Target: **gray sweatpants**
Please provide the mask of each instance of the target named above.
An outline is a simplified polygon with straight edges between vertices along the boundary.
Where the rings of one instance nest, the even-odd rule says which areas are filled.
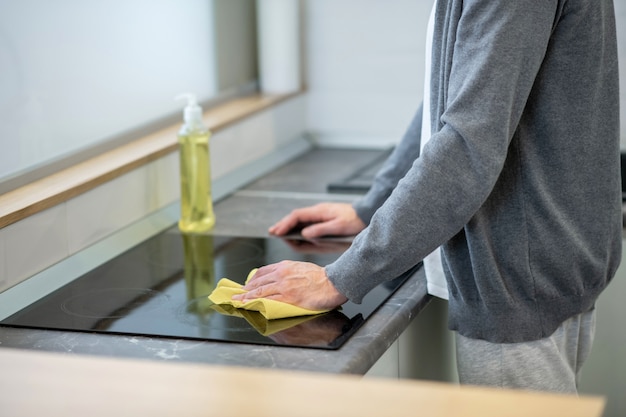
[[[573,317],[564,322],[551,336],[536,341],[506,344],[493,343],[482,340],[472,339],[456,334],[457,364],[460,384],[483,385],[499,387],[568,393],[576,394],[580,369],[590,353],[595,331],[595,310],[590,311]]]

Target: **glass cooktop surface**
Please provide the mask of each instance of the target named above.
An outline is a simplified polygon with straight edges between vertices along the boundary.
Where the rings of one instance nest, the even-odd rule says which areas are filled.
[[[336,260],[350,243],[339,241],[321,241],[314,243],[301,240],[288,240],[274,237],[260,238],[208,235],[183,235],[174,226],[121,254],[3,320],[0,324],[15,327],[191,339],[331,349],[339,348],[363,323],[414,271],[378,286],[367,295],[361,304],[347,303],[334,311],[314,316],[300,317],[267,321],[260,313],[236,309],[226,309],[209,302],[208,297],[221,277],[243,283],[251,269],[286,259],[316,263],[323,266]]]

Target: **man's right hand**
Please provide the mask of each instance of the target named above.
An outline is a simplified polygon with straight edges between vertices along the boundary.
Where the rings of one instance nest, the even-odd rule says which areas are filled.
[[[269,228],[269,233],[278,236],[286,235],[296,227],[303,224],[307,226],[302,228],[301,233],[304,238],[312,239],[330,235],[341,236],[349,236],[356,235],[366,227],[365,223],[359,218],[351,204],[345,203],[321,203],[316,205],[308,207],[296,209]]]

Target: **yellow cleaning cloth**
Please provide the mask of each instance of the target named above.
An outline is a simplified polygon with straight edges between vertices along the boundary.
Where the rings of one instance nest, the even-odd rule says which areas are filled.
[[[258,311],[265,319],[270,320],[292,317],[315,315],[325,312],[329,310],[311,310],[275,300],[261,298],[244,302],[237,300],[232,300],[232,295],[245,293],[246,291],[242,289],[242,285],[223,277],[218,283],[216,288],[207,298],[217,305],[228,305],[233,307],[247,310]],[[255,274],[256,269],[253,269],[247,277],[246,282]]]

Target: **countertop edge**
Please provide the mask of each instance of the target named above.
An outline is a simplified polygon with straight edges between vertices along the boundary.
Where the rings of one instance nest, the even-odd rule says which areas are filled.
[[[217,414],[224,417],[245,415],[266,416],[377,416],[390,414],[391,409],[394,416],[415,416],[417,409],[423,415],[444,416],[478,416],[485,417],[506,415],[545,417],[559,415],[574,417],[600,417],[605,403],[604,398],[597,396],[576,396],[507,390],[495,388],[472,387],[420,381],[381,379],[364,379],[347,375],[324,375],[299,372],[274,371],[230,367],[148,363],[107,358],[69,358],[65,356],[5,349],[0,356],[0,365],[5,371],[0,378],[0,407],[6,415],[20,416],[44,414],[49,417],[87,414],[97,416],[134,415],[167,416],[175,415],[202,416]]]

